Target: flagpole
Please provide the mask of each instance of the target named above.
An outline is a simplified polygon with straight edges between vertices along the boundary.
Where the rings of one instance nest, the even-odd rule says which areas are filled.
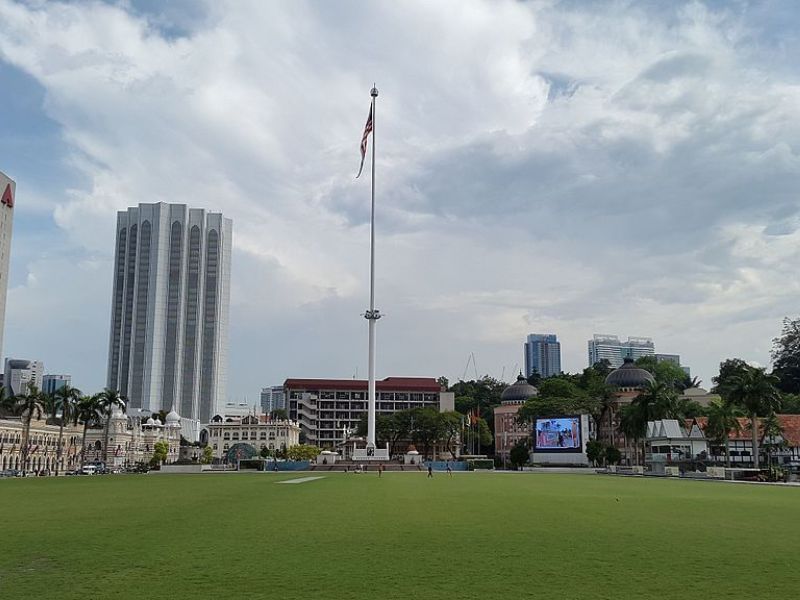
[[[376,117],[375,113],[378,91],[374,85],[371,90],[372,104],[371,108],[372,122],[372,161],[371,194],[370,248],[370,303],[369,310],[365,315],[369,323],[368,392],[368,426],[367,449],[374,449],[376,445],[376,434],[375,430],[376,410],[375,360],[376,356],[375,330],[376,322],[381,316],[379,311],[375,309],[374,303],[375,289],[375,165],[376,159],[375,155]]]

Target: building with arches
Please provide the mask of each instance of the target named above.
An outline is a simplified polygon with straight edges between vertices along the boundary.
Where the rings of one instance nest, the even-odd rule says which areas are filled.
[[[60,453],[58,444],[59,436],[59,425],[42,420],[32,420],[27,443],[28,450],[27,468],[23,468],[23,454],[24,424],[20,418],[7,417],[0,419],[0,470],[25,470],[33,472],[48,471],[52,473],[56,471],[62,472],[76,469],[80,464],[80,452],[82,445],[82,428],[67,424],[64,428]]]
[[[105,452],[106,434],[104,426],[87,430],[85,443],[86,447],[86,462],[105,462],[107,468],[120,468],[131,467],[141,463],[149,463],[153,456],[155,444],[161,441],[167,442],[168,450],[166,463],[174,462],[179,459],[181,435],[181,418],[174,409],[167,414],[164,423],[148,412],[132,409],[126,414],[116,408],[112,414],[109,426],[108,445],[108,453]]]
[[[255,415],[251,414],[241,418],[225,417],[216,414],[208,424],[204,426],[200,436],[201,443],[211,446],[215,461],[224,461],[230,449],[237,445],[246,444],[253,448],[253,454],[258,454],[263,448],[272,451],[283,450],[300,443],[300,425],[294,421],[276,420],[270,419],[268,415]]]
[[[163,203],[140,204],[118,213],[112,293],[107,379],[107,387],[121,391],[132,407],[154,412],[174,407],[186,420],[187,438],[192,439],[189,424],[209,421],[225,401],[227,378],[228,321],[232,230],[232,221],[221,214],[188,207],[184,204]]]

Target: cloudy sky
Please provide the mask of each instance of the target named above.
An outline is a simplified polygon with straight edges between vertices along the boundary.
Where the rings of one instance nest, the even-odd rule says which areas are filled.
[[[480,373],[508,377],[521,365],[523,338],[529,332],[557,332],[562,342],[563,367],[573,371],[586,367],[586,340],[596,333],[654,337],[657,351],[676,353],[708,384],[720,360],[734,355],[765,365],[782,317],[798,313],[800,241],[800,12],[794,2],[346,2],[0,2],[0,169],[18,182],[4,354],[45,360],[46,371],[73,373],[75,386],[94,391],[105,383],[115,211],[140,202],[180,202],[223,212],[234,220],[229,385],[231,398],[255,400],[260,388],[290,376],[365,376],[368,257],[369,179],[354,180],[371,84],[377,82],[378,306],[386,316],[378,325],[378,375],[462,376],[471,352]]]

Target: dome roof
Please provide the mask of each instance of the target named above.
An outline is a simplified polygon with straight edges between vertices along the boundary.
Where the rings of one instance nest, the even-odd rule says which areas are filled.
[[[149,417],[145,423],[146,425],[150,426],[154,426],[156,423],[152,416],[150,417]]]
[[[166,415],[166,421],[168,424],[171,423],[177,423],[180,421],[180,417],[173,407],[173,409]]]
[[[515,383],[508,387],[501,393],[501,402],[524,402],[533,397],[538,395],[538,389],[529,384],[524,376],[520,374]]]
[[[629,357],[624,359],[624,364],[610,373],[606,377],[605,382],[607,385],[618,388],[643,388],[655,382],[653,375],[644,369],[637,367],[632,358]]]

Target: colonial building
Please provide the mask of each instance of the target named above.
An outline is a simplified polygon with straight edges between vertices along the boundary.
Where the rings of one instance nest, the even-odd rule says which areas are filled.
[[[287,379],[284,384],[289,419],[299,422],[306,443],[332,450],[345,442],[356,429],[363,414],[367,413],[368,380],[330,379]],[[435,408],[441,412],[454,410],[454,393],[443,390],[440,384],[433,378],[389,377],[376,382],[377,401],[376,414],[389,414],[403,410],[427,407]]]
[[[271,420],[268,415],[249,415],[239,419],[233,418],[227,418],[217,415],[201,430],[201,443],[208,444],[212,449],[215,461],[225,461],[232,451],[238,451],[242,458],[249,458],[258,454],[263,448],[272,451],[285,450],[300,443],[300,427],[295,421]]]
[[[61,472],[74,469],[80,464],[80,452],[82,444],[82,428],[68,425],[64,427],[60,454],[58,449],[59,425],[40,420],[32,420],[27,444],[28,448],[27,468],[23,468],[22,446],[24,423],[18,418],[2,418],[0,422],[0,468],[33,471]]]
[[[615,398],[605,416],[598,425],[598,439],[619,449],[622,455],[622,464],[632,465],[643,459],[638,445],[627,439],[620,430],[621,407],[629,404],[646,388],[655,381],[653,375],[647,371],[636,366],[632,357],[626,357],[622,365],[610,373],[605,379],[605,383],[614,389]]]
[[[88,429],[85,442],[86,455],[85,462],[106,462],[107,468],[119,468],[135,466],[140,463],[149,463],[153,456],[156,442],[165,441],[168,445],[168,455],[166,463],[174,462],[178,459],[181,435],[181,418],[173,409],[166,417],[165,424],[147,412],[134,409],[127,415],[116,409],[112,415],[109,428],[108,453],[105,452],[105,428]]]
[[[518,424],[517,419],[517,414],[521,405],[534,396],[538,395],[538,390],[527,382],[526,378],[521,373],[515,383],[504,390],[501,395],[501,405],[494,408],[494,435],[496,456],[501,457],[505,464],[508,460],[511,448],[521,441],[530,441],[531,435],[531,426],[527,424]]]

